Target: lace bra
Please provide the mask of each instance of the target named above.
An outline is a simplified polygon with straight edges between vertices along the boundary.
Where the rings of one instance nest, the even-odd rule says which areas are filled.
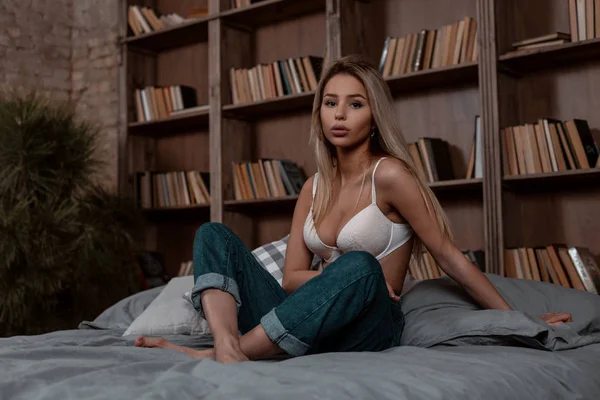
[[[304,225],[303,237],[306,244],[309,249],[328,263],[332,262],[345,252],[356,250],[366,251],[372,254],[379,260],[383,258],[406,243],[411,238],[413,231],[409,224],[395,223],[387,218],[376,204],[375,178],[375,172],[379,164],[385,157],[382,157],[376,164],[372,174],[371,192],[372,202],[349,220],[340,231],[335,246],[329,246],[321,241],[314,224],[312,204]],[[312,192],[313,201],[317,186],[318,172],[314,177]]]

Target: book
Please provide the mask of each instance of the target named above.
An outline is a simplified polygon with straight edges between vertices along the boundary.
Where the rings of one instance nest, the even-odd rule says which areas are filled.
[[[564,243],[551,243],[544,246],[505,248],[504,253],[504,276],[517,279],[528,279],[540,281],[598,294],[600,293],[600,270],[589,248],[581,246],[570,246]]]
[[[291,196],[298,196],[307,178],[303,171],[297,164],[290,160],[261,158],[255,161],[238,161],[232,163],[232,175],[234,190],[234,198],[237,200],[246,200],[272,198]]]
[[[508,176],[565,171],[574,169],[595,168],[600,158],[600,149],[591,133],[588,121],[581,119],[575,119],[564,121],[548,118],[543,118],[534,123],[525,123],[521,125],[506,127],[501,129],[503,169],[504,174]]]
[[[229,69],[229,80],[231,104],[239,104],[272,99],[293,94],[308,93],[316,90],[323,67],[323,57],[311,55],[305,55],[255,65],[248,68],[237,68],[233,67]]]
[[[473,18],[466,15],[463,19],[434,29],[423,29],[417,32],[411,32],[402,36],[387,36],[384,41],[379,61],[378,68],[384,78],[402,75],[413,72],[477,61],[477,21]]]

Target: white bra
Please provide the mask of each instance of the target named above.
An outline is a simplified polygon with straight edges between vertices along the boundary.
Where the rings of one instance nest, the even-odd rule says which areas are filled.
[[[382,157],[376,164],[372,174],[372,202],[349,220],[341,230],[336,241],[336,246],[330,246],[322,242],[314,226],[313,211],[312,204],[304,226],[303,238],[309,249],[328,263],[332,262],[345,252],[356,250],[366,251],[372,254],[379,260],[383,258],[406,243],[411,238],[413,231],[409,224],[402,224],[393,222],[386,217],[376,203],[376,195],[374,177],[379,163],[386,157]],[[314,176],[312,195],[313,199],[316,192],[318,173]]]

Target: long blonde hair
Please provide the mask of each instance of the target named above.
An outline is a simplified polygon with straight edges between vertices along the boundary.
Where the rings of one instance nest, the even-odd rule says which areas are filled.
[[[376,128],[376,135],[371,144],[371,151],[383,153],[400,160],[411,174],[417,183],[429,212],[435,215],[441,231],[443,235],[453,241],[453,236],[447,216],[436,197],[422,177],[418,173],[401,130],[388,85],[379,73],[366,59],[358,55],[352,55],[340,58],[324,69],[318,85],[314,99],[309,143],[313,148],[319,175],[317,190],[314,200],[313,207],[315,226],[319,225],[330,206],[332,187],[335,171],[334,163],[335,157],[335,148],[326,138],[323,131],[320,112],[324,88],[330,79],[337,74],[346,74],[354,77],[361,81],[366,90]],[[424,247],[421,240],[415,235],[412,255],[418,261],[421,257]]]

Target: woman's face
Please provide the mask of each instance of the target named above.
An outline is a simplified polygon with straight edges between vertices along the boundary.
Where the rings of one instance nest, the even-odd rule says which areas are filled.
[[[324,88],[320,112],[322,125],[325,136],[334,146],[342,148],[354,147],[367,141],[371,132],[372,120],[372,114],[366,91],[362,83],[356,78],[347,74],[339,74],[332,77]]]

